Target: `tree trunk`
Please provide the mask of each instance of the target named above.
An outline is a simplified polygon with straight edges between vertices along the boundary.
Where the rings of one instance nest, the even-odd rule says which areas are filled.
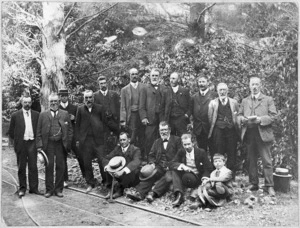
[[[43,66],[41,68],[42,83],[41,92],[41,103],[42,111],[49,107],[48,101],[48,97],[51,92],[57,92],[61,88],[65,87],[64,72],[65,63],[66,57],[65,51],[66,41],[64,32],[63,30],[58,38],[56,35],[63,23],[64,19],[64,3],[60,2],[43,2],[43,30],[44,34],[43,39],[43,54],[42,58],[43,62]]]
[[[204,21],[205,15],[205,11],[203,14],[200,18],[199,20],[198,20],[200,13],[204,10],[206,6],[205,3],[192,3],[190,9],[190,30],[193,36],[195,36],[199,38],[205,39],[205,19]]]

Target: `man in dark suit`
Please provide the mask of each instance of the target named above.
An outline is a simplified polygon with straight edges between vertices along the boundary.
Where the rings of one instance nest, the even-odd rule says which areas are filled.
[[[145,85],[139,82],[138,81],[138,69],[133,68],[129,71],[130,75],[130,83],[126,86],[121,89],[121,96],[120,119],[120,124],[122,128],[128,129],[129,134],[131,138],[130,142],[138,147],[143,150],[144,139],[144,135],[145,127],[142,125],[140,116],[139,115],[139,110],[140,106],[139,101],[142,89]]]
[[[36,137],[36,133],[39,115],[39,113],[30,109],[32,103],[30,95],[26,95],[21,98],[21,103],[23,108],[12,114],[9,129],[9,134],[10,138],[14,140],[14,148],[17,158],[18,171],[19,185],[19,197],[24,196],[27,188],[26,178],[26,166],[28,161],[29,194],[30,193],[40,194],[38,188],[38,181],[37,158],[37,153],[35,141]]]
[[[118,127],[113,120],[107,118],[105,109],[102,105],[94,104],[94,98],[93,93],[90,89],[84,92],[84,105],[80,106],[77,111],[75,128],[76,136],[76,144],[81,152],[83,157],[85,173],[85,177],[88,187],[86,193],[90,192],[94,188],[96,184],[96,179],[94,179],[92,163],[92,158],[97,157],[103,184],[106,182],[106,178],[102,164],[102,160],[104,156],[104,136],[103,132],[106,124],[112,131],[116,132],[118,131]]]
[[[157,139],[154,143],[149,154],[148,162],[153,168],[155,174],[149,178],[141,181],[132,192],[127,193],[127,196],[132,199],[138,201],[146,198],[149,203],[153,202],[154,198],[159,197],[166,193],[172,180],[171,172],[167,170],[169,170],[169,165],[171,161],[174,157],[179,149],[182,148],[181,141],[178,136],[174,136],[170,134],[171,130],[169,124],[163,120],[159,125],[159,129],[161,138]],[[157,182],[153,189],[152,188],[155,182]],[[142,167],[141,174],[143,170]]]
[[[208,138],[213,140],[212,141],[210,149],[211,161],[213,164],[213,155],[216,153],[227,155],[227,166],[233,173],[233,179],[235,176],[235,172],[237,144],[239,137],[239,128],[237,120],[237,115],[239,110],[239,106],[236,100],[232,99],[227,96],[228,92],[228,86],[224,83],[220,83],[217,85],[217,89],[219,97],[213,100],[209,103],[209,107],[208,112],[210,127]]]
[[[174,191],[176,198],[174,202],[173,201],[173,206],[179,206],[183,201],[183,186],[182,177],[186,172],[195,174],[195,178],[198,186],[200,185],[203,179],[208,178],[213,169],[212,165],[209,160],[207,156],[206,151],[200,148],[194,147],[194,143],[192,142],[192,138],[191,134],[183,134],[181,138],[183,147],[184,149],[179,150],[171,164],[171,169],[173,170],[172,175]],[[196,193],[192,192],[193,199],[196,199],[198,197],[195,197]],[[198,191],[195,188],[194,191]]]
[[[82,158],[79,153],[77,146],[76,148],[75,135],[75,119],[77,110],[77,106],[71,104],[68,98],[68,90],[66,89],[60,89],[58,94],[60,95],[60,102],[59,109],[63,110],[68,112],[70,117],[71,122],[73,131],[74,133],[72,138],[71,147],[71,148],[75,155],[78,160],[79,165],[83,176],[85,175],[84,172],[84,167]],[[65,165],[64,180],[64,186],[65,188],[68,187],[68,173],[67,160],[67,156],[68,154],[66,150],[64,150]]]
[[[139,107],[139,113],[142,123],[145,127],[145,141],[144,145],[145,149],[145,155],[144,159],[147,160],[149,153],[154,141],[159,137],[159,133],[158,128],[159,123],[162,118],[161,107],[162,98],[165,91],[165,87],[163,85],[159,85],[159,76],[160,72],[156,69],[152,69],[150,73],[150,77],[151,83],[147,85],[142,89],[139,102],[140,106]]]
[[[41,113],[38,122],[36,146],[37,144],[38,151],[44,150],[48,158],[49,162],[48,166],[46,166],[46,190],[45,197],[48,198],[54,194],[59,197],[63,197],[62,193],[64,185],[64,171],[65,167],[64,150],[69,151],[71,146],[71,143],[73,135],[73,131],[70,118],[68,112],[63,110],[59,110],[59,96],[55,93],[49,94],[50,109],[47,110]],[[55,183],[54,182],[54,162],[56,166],[56,170]]]
[[[113,198],[117,198],[123,195],[124,188],[133,187],[137,185],[139,181],[139,175],[141,160],[141,152],[139,148],[131,144],[130,145],[130,141],[129,134],[121,131],[119,138],[120,145],[116,146],[114,150],[106,156],[103,160],[103,165],[106,172],[107,170],[107,166],[109,162],[113,157],[120,156],[124,157],[126,161],[125,167],[119,171],[113,173],[114,176],[119,183],[119,187],[118,187],[116,192],[113,194]],[[107,180],[111,185],[112,180],[112,176],[107,173]],[[109,199],[109,195],[105,197]]]
[[[120,111],[120,97],[117,92],[108,89],[106,77],[104,75],[100,75],[97,80],[98,80],[100,90],[94,93],[94,103],[102,105],[105,108],[107,117],[111,118],[112,120],[116,122],[117,125],[119,125]],[[113,150],[116,145],[118,136],[113,134],[108,128],[105,128],[105,152],[107,153]]]
[[[193,117],[193,132],[196,137],[197,143],[199,148],[201,148],[207,151],[208,147],[209,119],[208,121],[208,107],[211,100],[215,98],[217,96],[215,92],[209,90],[209,84],[207,76],[201,75],[198,79],[199,93],[194,94],[191,99],[191,103],[190,107],[191,113]]]
[[[162,102],[162,108],[163,120],[169,122],[171,127],[171,135],[175,135],[180,137],[183,133],[187,132],[187,125],[189,124],[190,106],[190,97],[189,90],[179,85],[180,78],[178,72],[173,72],[170,76],[170,82],[171,86],[166,92]]]
[[[239,121],[242,125],[241,134],[241,139],[246,145],[248,155],[249,167],[249,181],[251,184],[249,188],[251,191],[255,191],[259,189],[258,182],[259,184],[257,161],[259,155],[261,156],[265,181],[265,186],[270,196],[275,196],[273,177],[273,172],[272,159],[270,150],[274,137],[272,126],[273,121],[276,119],[277,115],[276,107],[272,98],[261,93],[261,80],[257,77],[252,77],[250,80],[250,87],[251,95],[243,99],[239,111]]]

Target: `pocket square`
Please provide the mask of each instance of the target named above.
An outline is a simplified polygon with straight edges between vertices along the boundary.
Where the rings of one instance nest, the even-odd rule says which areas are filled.
[[[68,125],[68,122],[65,122],[66,125]]]

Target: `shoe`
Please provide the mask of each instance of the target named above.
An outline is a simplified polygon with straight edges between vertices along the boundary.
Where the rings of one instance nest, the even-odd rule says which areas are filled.
[[[127,197],[133,200],[138,201],[144,200],[143,199],[139,192],[137,191],[132,191],[127,193]]]
[[[29,190],[29,193],[32,194],[43,195],[40,191],[36,190]]]
[[[51,197],[52,195],[52,193],[48,192],[46,192],[44,196],[47,198]]]
[[[56,192],[55,195],[60,198],[64,197],[63,196],[62,192]]]
[[[183,202],[183,194],[180,192],[178,192],[175,200],[172,202],[172,206],[175,207],[179,207]]]
[[[268,187],[267,190],[268,188],[268,192],[271,197],[275,196],[275,191],[273,187]]]
[[[201,205],[202,207],[202,202],[201,204],[200,200],[197,200],[189,206],[189,209],[193,210],[197,210]]]
[[[104,199],[110,199],[110,192],[108,192],[107,195],[104,196]]]
[[[64,181],[64,188],[68,188],[68,182],[66,181]]]
[[[85,192],[86,194],[92,191],[93,187],[90,185],[89,185]]]
[[[247,188],[251,191],[257,191],[259,188],[259,186],[257,185],[251,185]]]
[[[25,196],[25,191],[19,191],[18,195],[19,197],[20,198],[24,196]]]
[[[112,195],[112,198],[115,199],[120,197],[123,196],[123,192],[122,189],[119,189],[117,192]]]
[[[217,192],[212,189],[207,189],[207,194],[212,197],[218,197],[219,196]]]
[[[148,203],[152,203],[153,202],[155,197],[155,193],[151,191],[151,193],[150,191],[146,197],[147,202],[148,200]]]

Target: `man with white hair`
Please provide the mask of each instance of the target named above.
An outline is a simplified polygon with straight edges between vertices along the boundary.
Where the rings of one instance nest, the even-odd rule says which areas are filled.
[[[209,121],[210,127],[208,138],[212,138],[211,150],[211,160],[213,160],[213,154],[218,153],[223,155],[227,154],[227,167],[232,171],[234,177],[235,171],[236,154],[237,148],[237,143],[239,136],[238,124],[237,119],[237,115],[239,107],[237,101],[233,99],[228,97],[228,88],[227,84],[223,83],[219,83],[217,86],[217,91],[219,97],[213,100],[209,103],[208,114]]]
[[[73,133],[71,122],[68,112],[63,110],[59,109],[59,97],[57,93],[51,93],[49,96],[50,109],[47,110],[41,113],[38,121],[37,132],[36,146],[38,151],[44,150],[48,158],[49,163],[46,167],[46,190],[45,197],[48,198],[54,194],[59,197],[63,197],[62,193],[64,185],[64,172],[65,168],[64,157],[64,148],[67,152],[70,150]],[[55,172],[55,182],[54,179],[54,162],[56,167]]]
[[[251,95],[243,99],[238,113],[240,122],[242,126],[241,133],[241,138],[243,142],[245,142],[247,149],[249,165],[249,181],[251,184],[248,190],[255,191],[259,189],[258,169],[257,164],[258,155],[260,155],[263,163],[263,170],[265,181],[265,189],[269,194],[271,196],[275,196],[273,177],[273,172],[272,159],[270,150],[274,137],[272,126],[273,121],[277,118],[277,113],[273,98],[265,95],[261,93],[261,88],[262,86],[260,78],[256,77],[250,77],[250,86]]]

